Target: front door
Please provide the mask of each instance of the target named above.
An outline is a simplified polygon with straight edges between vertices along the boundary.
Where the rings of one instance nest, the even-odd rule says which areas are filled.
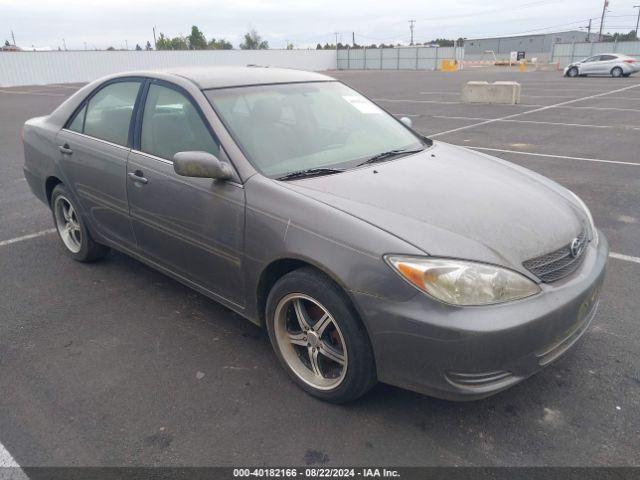
[[[83,213],[89,217],[90,224],[103,236],[125,246],[135,246],[135,240],[129,216],[126,194],[126,164],[129,153],[129,133],[132,114],[141,84],[140,80],[119,80],[107,84],[89,97],[79,109],[69,123],[57,136],[57,140],[64,179],[81,205]]]
[[[586,59],[580,66],[580,74],[592,74],[597,73],[600,56],[598,55]]]
[[[242,293],[241,258],[244,230],[244,189],[240,184],[209,179],[181,177],[174,172],[172,161],[174,154],[180,151],[203,151],[211,153],[226,162],[226,156],[207,126],[206,122],[188,94],[169,84],[155,81],[150,84],[143,111],[138,150],[131,150],[127,168],[127,189],[131,219],[139,248],[146,257],[225,300],[241,306],[244,302]]]

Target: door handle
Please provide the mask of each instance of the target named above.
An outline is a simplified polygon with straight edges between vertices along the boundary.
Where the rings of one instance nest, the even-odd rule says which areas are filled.
[[[64,145],[58,147],[60,152],[63,154],[70,155],[74,152],[73,151],[66,142]]]
[[[128,175],[129,179],[137,183],[142,184],[146,184],[148,183],[148,179],[143,176],[143,172],[140,170],[135,170],[137,171],[128,173]]]

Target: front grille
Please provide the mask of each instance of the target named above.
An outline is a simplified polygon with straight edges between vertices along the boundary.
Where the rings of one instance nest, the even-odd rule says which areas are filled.
[[[559,280],[573,273],[580,265],[584,259],[586,248],[583,248],[578,256],[574,257],[571,252],[571,242],[561,248],[552,252],[546,254],[523,262],[523,266],[542,281],[548,283]],[[581,242],[586,241],[586,231],[583,230],[577,238]]]

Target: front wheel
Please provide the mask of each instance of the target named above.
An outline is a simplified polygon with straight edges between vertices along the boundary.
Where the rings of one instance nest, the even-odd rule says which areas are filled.
[[[109,252],[109,248],[94,241],[79,213],[79,211],[64,185],[60,184],[54,188],[51,198],[51,205],[54,223],[58,233],[67,253],[75,260],[82,262],[91,262],[102,258]]]
[[[622,68],[618,67],[614,67],[611,71],[611,76],[615,78],[619,78],[622,77],[624,72],[623,72]]]
[[[571,67],[567,72],[567,76],[573,78],[577,77],[579,74],[578,68],[576,67]]]
[[[293,380],[304,390],[314,396],[333,403],[343,403],[356,399],[368,391],[376,382],[374,358],[367,332],[340,288],[326,276],[311,268],[302,268],[285,275],[272,288],[267,301],[267,327],[272,345],[280,362]]]

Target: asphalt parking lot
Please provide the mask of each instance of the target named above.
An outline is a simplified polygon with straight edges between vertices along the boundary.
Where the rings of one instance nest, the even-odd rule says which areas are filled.
[[[225,308],[120,253],[112,253],[106,261],[88,266],[68,259],[53,232],[49,210],[32,196],[22,175],[21,124],[30,117],[47,114],[77,88],[72,85],[0,88],[0,435],[0,443],[21,466],[110,465],[397,465],[518,465],[640,465],[640,78],[563,78],[559,72],[512,72],[474,69],[456,73],[356,71],[331,73],[398,115],[411,116],[416,129],[436,139],[479,149],[536,171],[575,191],[591,207],[596,223],[610,240],[612,253],[599,311],[589,331],[571,352],[534,377],[497,396],[471,403],[452,403],[381,385],[363,398],[347,406],[327,405],[308,396],[296,387],[277,364],[265,333]],[[520,80],[523,93],[521,105],[464,105],[457,100],[462,82],[470,80]]]

